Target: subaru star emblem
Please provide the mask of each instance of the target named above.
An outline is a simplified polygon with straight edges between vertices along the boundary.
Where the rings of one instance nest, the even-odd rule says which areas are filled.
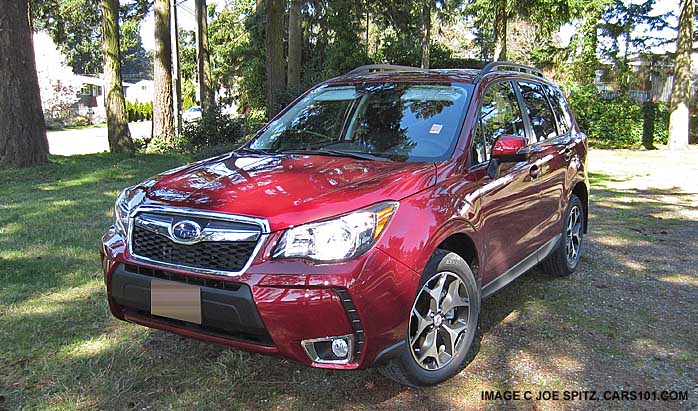
[[[191,243],[196,242],[201,234],[202,228],[197,222],[189,220],[183,220],[172,224],[170,232],[172,237],[175,241],[185,243]]]

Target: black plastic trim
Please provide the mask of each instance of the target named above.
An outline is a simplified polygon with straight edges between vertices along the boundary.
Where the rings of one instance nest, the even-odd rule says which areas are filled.
[[[386,363],[395,358],[399,357],[402,352],[406,346],[406,341],[402,340],[388,347],[379,353],[374,361],[374,365],[382,365]]]
[[[208,334],[269,346],[273,346],[273,342],[263,322],[254,302],[250,288],[245,284],[185,275],[133,265],[119,265],[112,274],[110,287],[113,300],[127,310],[155,321]],[[202,323],[196,324],[157,316],[150,314],[150,284],[152,279],[161,279],[200,286]]]
[[[354,350],[354,358],[358,359],[362,351],[365,340],[364,330],[357,310],[347,290],[343,288],[335,288],[334,290],[340,298],[341,301],[346,311],[352,327],[353,333],[356,339]]]
[[[484,286],[481,293],[483,299],[487,298],[532,268],[537,264],[541,262],[554,250],[561,238],[561,234],[557,234],[556,236],[531,254],[516,264],[504,273],[491,281]]]

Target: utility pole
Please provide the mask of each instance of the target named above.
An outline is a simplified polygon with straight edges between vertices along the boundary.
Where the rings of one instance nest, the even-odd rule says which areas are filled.
[[[173,3],[173,25],[174,29],[173,36],[174,52],[173,57],[173,67],[175,74],[174,79],[175,93],[174,106],[176,118],[176,130],[177,134],[181,133],[182,125],[182,104],[181,81],[180,57],[179,36],[178,15],[177,8],[178,4],[176,0]]]

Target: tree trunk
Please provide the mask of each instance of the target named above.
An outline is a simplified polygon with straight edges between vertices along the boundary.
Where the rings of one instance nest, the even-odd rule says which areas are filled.
[[[683,149],[687,147],[689,143],[689,120],[690,77],[691,67],[692,40],[695,0],[684,0],[682,5],[677,38],[677,53],[675,62],[670,110],[669,135],[669,149]]]
[[[507,31],[507,22],[508,18],[507,13],[507,0],[497,0],[495,7],[496,8],[495,13],[494,30],[495,44],[494,61],[503,61],[507,59],[507,47],[506,43]]]
[[[431,32],[432,21],[430,0],[424,2],[422,10],[422,21],[423,25],[421,47],[421,68],[425,69],[429,69],[430,65],[430,54]]]
[[[102,27],[103,37],[104,70],[105,92],[105,105],[110,151],[115,153],[124,152],[134,152],[135,148],[128,125],[128,118],[125,106],[125,100],[122,86],[119,39],[119,0],[102,0],[101,4],[103,17]]]
[[[153,137],[168,142],[172,139],[174,132],[173,98],[172,81],[172,58],[170,20],[170,0],[156,0],[154,8],[155,22],[154,81],[153,126]]]
[[[42,110],[31,30],[29,23],[28,0],[0,0],[0,168],[12,168],[27,167],[47,162],[49,152],[45,126],[45,121]]]
[[[299,85],[301,76],[302,44],[301,17],[301,0],[291,0],[289,12],[288,43],[288,70],[287,78],[289,87],[296,87]]]
[[[285,75],[283,45],[283,28],[284,0],[265,0],[266,16],[266,83],[266,90],[269,118],[271,118],[280,111],[280,106],[278,100],[279,93],[285,89]]]
[[[173,68],[175,81],[174,82],[174,97],[175,105],[174,103],[175,110],[174,110],[176,121],[176,130],[178,134],[182,132],[182,81],[181,70],[180,51],[178,15],[176,1],[172,5],[172,18],[173,29],[172,33],[173,37],[172,39],[174,46],[174,51],[173,55],[174,59]]]
[[[215,104],[215,97],[211,87],[210,58],[210,52],[208,39],[207,18],[207,11],[206,0],[195,0],[195,16],[197,24],[196,38],[197,42],[197,61],[200,96],[202,108],[205,112]]]

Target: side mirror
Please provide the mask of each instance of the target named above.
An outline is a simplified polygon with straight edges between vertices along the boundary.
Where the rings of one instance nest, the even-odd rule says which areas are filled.
[[[495,158],[502,162],[517,162],[526,160],[526,155],[523,150],[528,144],[527,139],[524,137],[506,134],[497,138],[492,149],[491,158]]]
[[[526,138],[520,136],[505,134],[497,138],[492,149],[491,156],[487,170],[488,175],[493,179],[499,175],[499,167],[501,163],[508,162],[516,162],[526,160],[528,155],[526,148],[528,142]]]

